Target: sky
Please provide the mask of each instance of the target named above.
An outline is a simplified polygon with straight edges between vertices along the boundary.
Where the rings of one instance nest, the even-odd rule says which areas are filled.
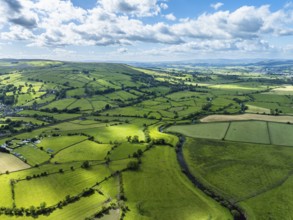
[[[200,0],[0,0],[0,58],[13,58],[48,59],[72,61],[136,61],[143,62],[193,60],[198,59],[293,59],[293,2],[285,0],[256,1],[248,0],[226,1]]]

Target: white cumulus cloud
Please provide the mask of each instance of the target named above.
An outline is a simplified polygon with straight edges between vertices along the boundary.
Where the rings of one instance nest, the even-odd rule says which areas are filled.
[[[215,3],[210,5],[213,9],[217,10],[223,6],[224,4],[220,2]]]
[[[165,18],[171,21],[175,21],[176,20],[176,16],[175,18],[174,14],[170,13],[172,14],[169,14],[165,15]]]

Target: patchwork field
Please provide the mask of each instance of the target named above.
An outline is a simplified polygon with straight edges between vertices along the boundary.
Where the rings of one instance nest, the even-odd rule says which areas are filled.
[[[191,125],[182,125],[172,126],[167,129],[168,132],[179,133],[185,135],[189,137],[207,139],[212,139],[242,142],[254,143],[273,144],[278,145],[293,146],[293,142],[291,140],[293,125],[289,124],[278,123],[261,121],[233,121],[231,122],[202,123]]]
[[[261,65],[251,66],[197,66],[193,64],[154,64],[149,70],[122,64],[59,62],[52,61],[0,60],[0,150],[7,153],[0,153],[0,220],[21,219],[27,220],[39,219],[134,220],[172,219],[176,220],[227,219],[243,220],[239,215],[254,220],[283,219],[292,219],[293,153],[293,103],[290,68],[280,72],[281,66],[269,71]],[[182,163],[185,159],[191,172]]]

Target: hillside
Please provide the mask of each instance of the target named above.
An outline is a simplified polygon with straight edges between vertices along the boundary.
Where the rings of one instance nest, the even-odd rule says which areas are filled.
[[[293,101],[292,76],[254,72],[257,68],[233,66],[194,69],[188,65],[173,67],[158,67],[151,69],[144,69],[123,64],[97,63],[81,63],[45,60],[23,60],[5,59],[0,61],[0,109],[1,113],[0,142],[1,156],[0,183],[0,219],[7,219],[134,219],[260,219],[285,219],[293,214],[289,208],[292,204],[291,177],[293,168],[290,159],[293,153],[291,139],[293,111]],[[270,197],[272,205],[266,203]],[[280,194],[282,201],[277,201]]]

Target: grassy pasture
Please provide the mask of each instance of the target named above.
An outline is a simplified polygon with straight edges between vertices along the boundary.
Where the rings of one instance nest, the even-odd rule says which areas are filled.
[[[46,151],[49,149],[53,151],[52,153],[55,153],[63,149],[64,148],[69,146],[87,139],[87,137],[83,136],[60,136],[56,137],[48,137],[41,139],[41,142],[36,145],[39,147],[43,147]]]
[[[131,172],[123,173],[123,179],[127,204],[131,210],[126,215],[125,219],[130,220],[135,219],[139,220],[156,219],[166,220],[173,219],[173,220],[180,219],[232,219],[228,211],[216,203],[192,185],[182,173],[176,159],[176,155],[173,148],[163,146],[157,146],[148,152],[142,159],[142,164],[141,169],[137,172]]]
[[[167,129],[167,131],[171,132],[180,133],[187,136],[192,137],[202,138],[215,139],[223,139],[229,126],[229,123],[225,123],[221,122],[223,123],[208,123],[204,124],[188,125],[184,125],[172,126]]]
[[[242,206],[248,210],[252,210],[248,214],[248,218],[254,220],[280,219],[288,219],[293,215],[293,211],[291,207],[293,206],[293,196],[292,192],[293,184],[292,174],[283,184],[258,196],[252,198],[240,203]],[[270,202],[263,202],[268,201]]]
[[[157,123],[159,124],[155,124],[148,127],[149,134],[151,139],[156,140],[160,139],[164,139],[166,143],[167,143],[175,147],[178,142],[179,141],[177,136],[165,133],[160,132],[159,130],[163,123]]]
[[[259,144],[253,144],[217,141],[216,140],[198,139],[187,138],[187,141],[184,146],[184,155],[193,174],[204,184],[228,199],[234,202],[240,202],[248,215],[249,219],[268,219],[268,213],[270,213],[272,219],[285,219],[281,217],[288,216],[288,205],[292,205],[292,194],[288,187],[292,182],[289,181],[292,170],[292,161],[293,151],[289,147],[270,146]],[[277,204],[282,196],[282,201],[289,201],[285,205]],[[266,196],[267,194],[275,196],[270,197]]]
[[[85,95],[85,89],[83,88],[77,88],[79,89],[75,89],[67,91],[66,95],[70,97],[71,96],[81,96]]]
[[[118,108],[107,111],[104,113],[103,114],[103,115],[107,114],[115,116],[141,116],[141,117],[145,115],[143,114],[148,114],[150,110],[151,109],[146,109],[142,107],[133,106],[129,106],[131,107]]]
[[[110,104],[108,102],[102,101],[91,101],[91,103],[93,106],[95,111],[98,111],[104,109],[107,104]]]
[[[110,126],[101,128],[97,128],[96,131],[93,131],[93,136],[104,143],[110,143],[108,142],[113,141],[125,142],[127,141],[126,137],[129,136],[134,136],[136,135],[140,138],[138,139],[144,141],[145,139],[145,137],[141,127],[138,126],[133,124],[124,124],[122,125],[114,126]]]
[[[86,129],[91,129],[105,127],[106,125],[106,124],[95,121],[90,120],[90,123],[86,124],[85,121],[77,120],[73,120],[75,121],[71,121],[62,123],[52,126],[51,125],[51,129],[56,129],[54,130],[62,132],[69,131],[74,131]]]
[[[110,159],[113,160],[118,160],[128,158],[129,154],[131,157],[133,153],[140,149],[143,150],[147,147],[146,146],[145,144],[136,144],[128,143],[124,143],[120,145],[115,149],[113,150],[109,156]]]
[[[77,100],[73,98],[67,98],[69,99],[64,99],[56,101],[53,102],[41,108],[43,109],[50,108],[48,109],[57,108],[58,110],[62,110],[65,109],[71,105]]]
[[[69,106],[67,108],[69,109],[80,108],[81,111],[84,111],[89,110],[89,111],[93,110],[93,108],[90,102],[86,99],[78,99],[77,101],[73,103]]]
[[[41,203],[45,201],[48,206],[53,205],[64,199],[68,195],[75,195],[79,193],[84,189],[92,186],[97,182],[101,181],[105,177],[111,174],[105,166],[93,166],[88,170],[81,169],[77,169],[74,171],[70,170],[63,173],[57,173],[46,177],[34,179],[27,181],[26,180],[19,182],[15,185],[15,199],[17,207],[29,207],[32,205],[37,206]]]
[[[101,210],[103,206],[107,206],[106,200],[109,199],[97,193],[95,193],[95,194],[89,197],[82,198],[78,201],[54,212],[51,215],[47,216],[42,216],[37,219],[43,220],[68,219],[85,219],[85,218],[90,216]]]
[[[25,94],[22,94],[18,95],[17,102],[15,105],[17,106],[21,106],[26,104],[26,103],[31,101],[35,99],[40,97],[41,96],[45,94],[45,92],[36,92],[36,94],[29,93]]]
[[[72,114],[62,113],[58,114],[54,113],[49,113],[40,111],[28,110],[24,110],[20,112],[17,114],[22,115],[27,115],[32,116],[36,115],[45,116],[51,116],[56,119],[59,120],[65,120],[73,118],[80,116],[80,114]]]
[[[272,142],[272,144],[279,145],[293,146],[293,125],[289,124],[271,123],[269,123],[269,131]]]
[[[285,85],[279,88],[276,88],[270,91],[268,94],[284,95],[293,95],[293,86],[291,85]]]
[[[49,160],[50,157],[46,152],[42,151],[36,147],[30,144],[23,146],[14,150],[14,152],[21,154],[26,160],[27,160],[28,164],[33,165],[39,164]]]
[[[241,122],[231,122],[231,124],[228,131],[226,137],[225,135],[225,140],[239,141],[246,142],[259,143],[270,144],[270,139],[266,122],[256,121],[245,121]]]
[[[270,109],[266,108],[259,107],[252,105],[247,105],[248,109],[248,110],[245,111],[248,113],[261,113],[270,114]]]
[[[98,144],[92,141],[87,140],[82,142],[65,149],[56,154],[52,160],[52,162],[64,163],[69,162],[77,161],[90,160],[103,160],[107,156],[107,152],[111,149],[111,145],[105,144]]]
[[[4,173],[7,171],[11,172],[20,170],[30,168],[30,166],[29,165],[25,163],[21,160],[14,156],[10,154],[4,153],[0,153],[0,173]]]

